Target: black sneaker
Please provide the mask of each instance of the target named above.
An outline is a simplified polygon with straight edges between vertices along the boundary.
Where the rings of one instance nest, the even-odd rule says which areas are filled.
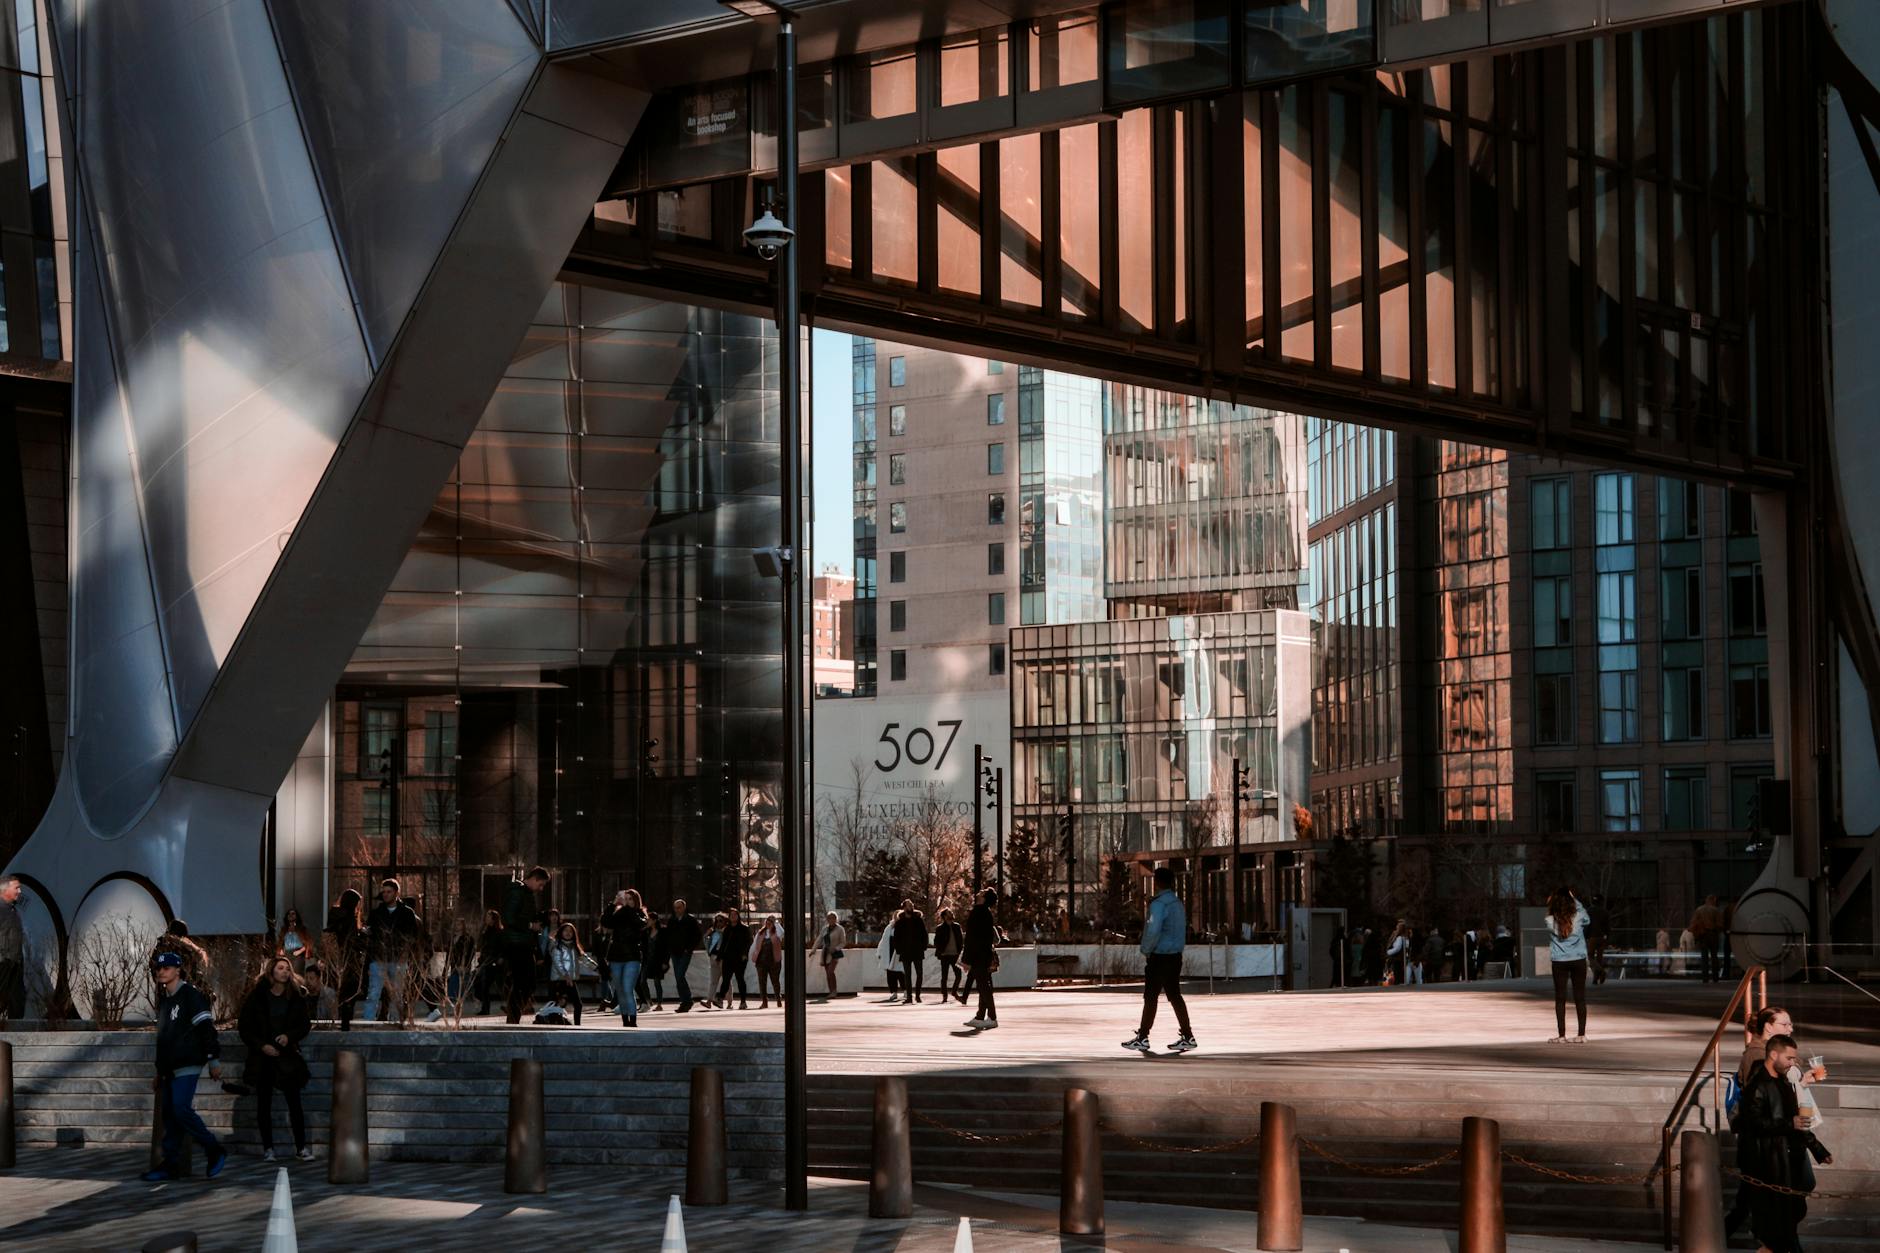
[[[228,1157],[226,1150],[221,1150],[207,1162],[205,1173],[206,1177],[212,1179],[218,1176],[224,1170]]]
[[[155,1170],[148,1171],[138,1176],[142,1181],[152,1183],[170,1181],[181,1177],[180,1175],[168,1168],[160,1168]]]
[[[1146,1034],[1138,1033],[1120,1044],[1123,1048],[1145,1054],[1153,1050]]]
[[[1195,1039],[1190,1034],[1184,1034],[1168,1046],[1168,1052],[1173,1053],[1184,1053],[1196,1049],[1198,1045]]]

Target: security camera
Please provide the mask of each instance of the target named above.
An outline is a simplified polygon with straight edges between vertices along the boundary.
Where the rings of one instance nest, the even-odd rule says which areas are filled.
[[[764,578],[783,578],[791,559],[791,549],[786,546],[759,547],[753,551],[754,564],[759,575]]]
[[[795,232],[776,217],[770,208],[766,207],[762,215],[743,231],[744,238],[765,261],[774,260],[782,249],[792,242]]]

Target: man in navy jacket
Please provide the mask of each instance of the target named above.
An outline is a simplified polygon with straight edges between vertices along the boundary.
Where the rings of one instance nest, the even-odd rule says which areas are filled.
[[[167,950],[155,958],[155,974],[160,992],[157,1008],[156,1064],[157,1074],[155,1085],[162,1098],[162,1166],[141,1176],[145,1181],[154,1182],[182,1177],[181,1160],[185,1133],[200,1144],[206,1153],[206,1174],[212,1179],[221,1173],[228,1155],[194,1110],[193,1101],[205,1065],[212,1077],[220,1081],[219,1045],[209,998],[182,978],[183,957]]]

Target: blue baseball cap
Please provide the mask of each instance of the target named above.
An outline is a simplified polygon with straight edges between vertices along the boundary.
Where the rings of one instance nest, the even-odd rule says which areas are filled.
[[[174,967],[179,968],[183,966],[183,959],[179,954],[172,952],[165,952],[158,955],[155,960],[154,965],[159,968],[168,967]]]

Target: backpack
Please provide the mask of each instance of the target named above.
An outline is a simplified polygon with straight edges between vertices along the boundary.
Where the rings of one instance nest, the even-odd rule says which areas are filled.
[[[1728,1124],[1734,1130],[1743,1095],[1743,1088],[1735,1071],[1731,1071],[1725,1076],[1724,1108]]]

